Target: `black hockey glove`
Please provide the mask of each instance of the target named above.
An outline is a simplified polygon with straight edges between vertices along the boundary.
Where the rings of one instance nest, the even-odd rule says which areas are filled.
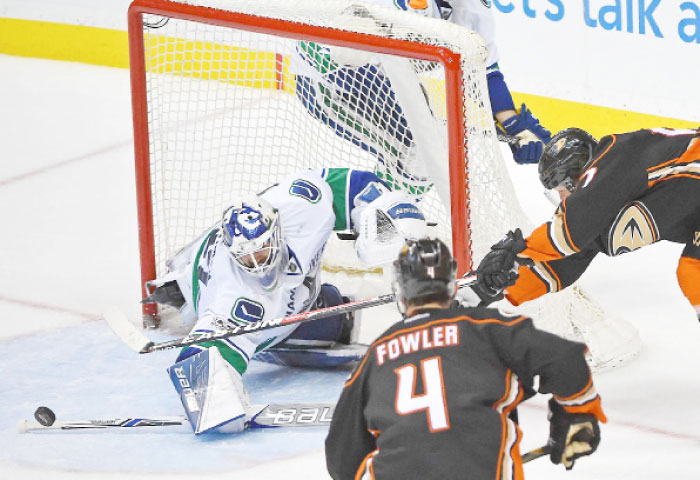
[[[550,434],[548,442],[550,449],[550,458],[553,464],[563,464],[568,471],[573,468],[575,460],[580,457],[592,454],[598,447],[600,440],[600,431],[597,418],[593,415],[587,414],[572,414],[567,412],[553,397],[549,402],[549,408]]]
[[[527,247],[520,228],[507,233],[500,241],[492,246],[490,252],[485,255],[477,269],[478,284],[493,296],[498,294],[508,287],[514,284],[518,276],[518,259],[517,254],[523,251]]]

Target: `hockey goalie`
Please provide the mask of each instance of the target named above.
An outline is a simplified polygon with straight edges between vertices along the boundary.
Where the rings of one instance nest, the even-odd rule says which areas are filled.
[[[324,247],[333,231],[352,231],[358,258],[368,266],[391,262],[406,239],[426,236],[426,221],[415,200],[406,193],[392,190],[372,172],[332,168],[319,170],[306,170],[286,177],[261,193],[236,202],[224,211],[220,224],[187,245],[168,261],[168,273],[151,284],[156,287],[143,302],[166,304],[178,309],[184,326],[191,326],[192,336],[343,303],[349,300],[332,284],[321,284],[319,274]],[[245,428],[245,412],[251,401],[241,378],[252,358],[277,364],[299,366],[334,366],[359,359],[367,348],[353,343],[356,338],[353,315],[346,314],[302,324],[288,325],[185,347],[168,371],[196,435],[209,431],[238,432]]]

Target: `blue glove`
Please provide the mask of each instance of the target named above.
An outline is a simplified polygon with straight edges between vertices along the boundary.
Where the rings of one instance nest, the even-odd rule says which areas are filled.
[[[502,130],[509,135],[515,137],[519,140],[519,145],[510,145],[515,161],[520,164],[537,163],[542,153],[545,144],[551,140],[551,132],[542,126],[537,118],[527,109],[523,102],[519,113],[503,122],[501,125]]]

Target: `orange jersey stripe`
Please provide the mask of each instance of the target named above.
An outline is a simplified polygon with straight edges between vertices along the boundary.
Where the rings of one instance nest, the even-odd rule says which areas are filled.
[[[677,274],[678,282],[683,293],[688,299],[692,306],[696,308],[700,307],[700,260],[692,258],[681,256],[677,268]]]
[[[594,166],[598,161],[606,155],[615,144],[617,140],[617,135],[613,134],[610,136],[612,137],[612,141],[611,143],[604,152],[599,155],[589,166],[587,170]],[[580,180],[584,177],[582,176],[578,179]]]
[[[517,306],[527,301],[540,297],[548,292],[547,285],[529,268],[521,265],[518,269],[518,278],[515,284],[505,290],[505,296],[508,301],[515,306]]]
[[[521,437],[521,432],[517,425],[513,422],[514,432],[510,432],[508,417],[521,401],[523,396],[523,392],[517,378],[510,369],[506,371],[505,384],[505,391],[503,396],[494,404],[492,408],[499,412],[502,426],[502,436],[498,459],[498,466],[496,478],[499,480],[508,478],[506,470],[510,461],[513,463],[514,478],[517,480],[523,478],[522,465],[519,453],[519,444]]]
[[[526,249],[519,254],[525,256],[535,261],[546,261],[560,259],[564,257],[557,247],[552,242],[549,235],[549,222],[539,226],[526,240]]]
[[[600,397],[597,396],[591,401],[581,405],[569,406],[570,405],[563,406],[565,410],[569,413],[574,414],[589,414],[593,415],[602,423],[607,423],[607,417],[603,411]]]

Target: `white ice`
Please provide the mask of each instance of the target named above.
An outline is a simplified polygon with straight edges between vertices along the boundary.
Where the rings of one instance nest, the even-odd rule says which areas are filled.
[[[61,418],[100,418],[122,416],[180,415],[180,406],[165,372],[174,352],[140,356],[127,350],[98,318],[103,307],[115,304],[131,315],[138,315],[138,264],[130,100],[128,71],[0,55],[0,304],[3,390],[0,400],[0,478],[107,479],[129,474],[129,478],[186,478],[198,472],[212,478],[326,478],[322,428],[250,432],[237,437],[196,438],[184,427],[143,431],[18,434],[15,428],[19,419],[30,418],[38,405],[51,406]],[[526,477],[614,480],[700,479],[700,408],[695,397],[700,398],[700,325],[681,294],[674,275],[680,246],[660,244],[617,258],[596,260],[581,282],[607,310],[635,324],[645,345],[641,357],[626,366],[595,376],[610,421],[602,427],[602,442],[596,455],[579,460],[571,473],[544,458],[525,465]],[[254,364],[247,379],[254,401],[333,401],[337,396],[347,371],[319,372]],[[543,397],[520,407],[523,452],[541,445],[548,434]],[[521,198],[537,222],[544,220],[551,210],[539,191],[534,167],[512,167]]]

